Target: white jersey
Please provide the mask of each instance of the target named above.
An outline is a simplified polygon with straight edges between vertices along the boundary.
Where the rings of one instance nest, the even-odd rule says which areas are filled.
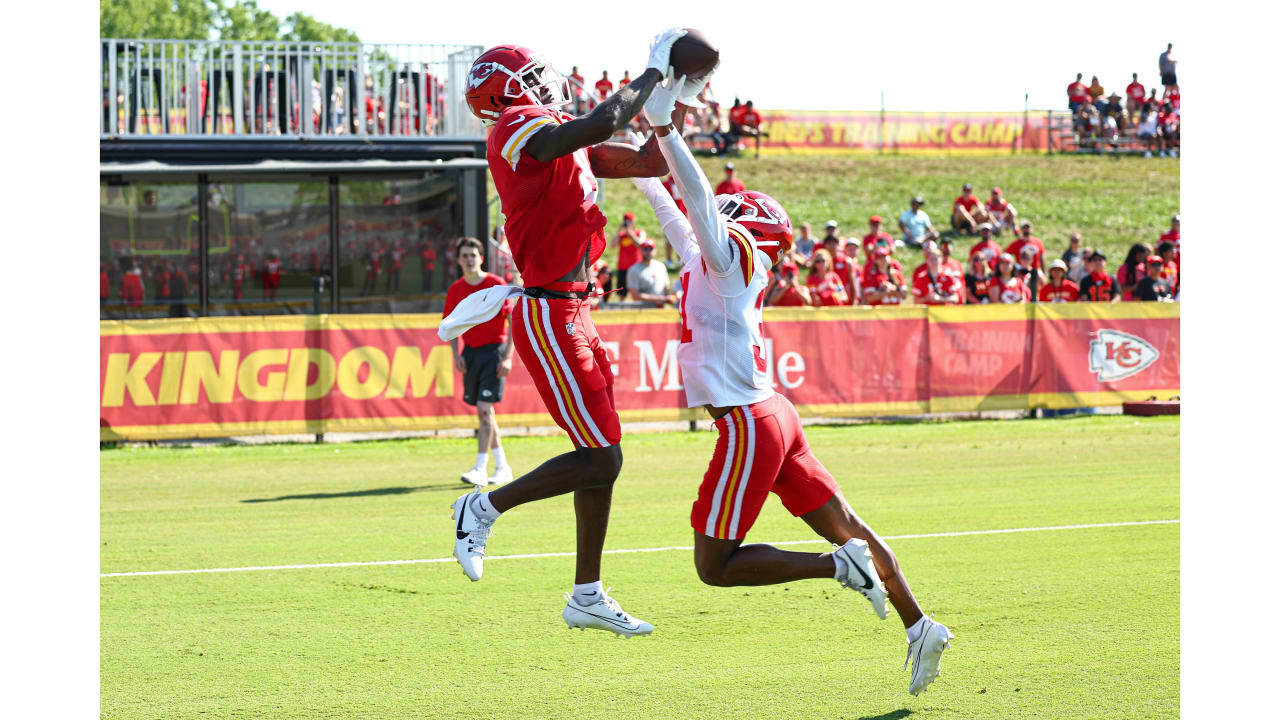
[[[767,261],[755,247],[750,232],[730,221],[727,225],[735,264],[723,275],[708,267],[699,252],[694,252],[682,268],[681,279],[684,292],[680,302],[681,336],[677,354],[689,407],[703,406],[728,407],[751,404],[769,398],[773,393],[765,362],[762,307],[767,283]]]
[[[746,406],[767,399],[774,394],[765,363],[762,308],[767,281],[768,256],[757,248],[751,232],[719,214],[710,186],[682,139],[675,132],[659,138],[659,145],[687,207],[687,220],[656,178],[638,178],[633,181],[651,203],[666,236],[682,258],[681,339],[677,354],[689,408],[707,405],[718,407]]]

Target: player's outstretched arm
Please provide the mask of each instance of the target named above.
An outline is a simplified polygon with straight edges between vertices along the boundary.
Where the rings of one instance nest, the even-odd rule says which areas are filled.
[[[524,147],[538,162],[546,162],[582,149],[606,142],[640,112],[653,90],[669,71],[670,47],[687,32],[675,27],[659,35],[651,47],[648,67],[636,79],[613,94],[587,115],[557,126],[548,126],[532,136]],[[639,171],[623,175],[598,175],[602,177],[639,176]],[[665,166],[658,172],[650,172],[649,176],[665,174]]]
[[[735,267],[726,221],[717,211],[714,194],[706,177],[679,133],[675,132],[665,107],[659,107],[662,101],[675,103],[670,92],[664,87],[645,110],[654,126],[659,145],[684,200],[693,232],[703,258],[715,273],[723,275]]]

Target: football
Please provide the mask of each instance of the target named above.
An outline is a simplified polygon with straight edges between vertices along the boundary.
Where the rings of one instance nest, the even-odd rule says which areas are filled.
[[[673,45],[670,52],[670,63],[676,77],[684,75],[691,79],[699,78],[714,68],[719,59],[719,53],[701,30],[686,28],[687,34],[679,38]]]

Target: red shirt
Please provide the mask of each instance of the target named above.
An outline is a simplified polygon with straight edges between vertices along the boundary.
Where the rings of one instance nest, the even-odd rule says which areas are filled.
[[[741,125],[744,124],[744,118],[746,111],[745,105],[741,105],[735,108],[731,108],[729,112],[729,117],[731,124]]]
[[[915,276],[913,284],[913,293],[917,304],[940,305],[961,304],[964,299],[964,289],[963,282],[951,274],[940,268],[939,274],[935,277],[931,277],[926,265],[923,273]],[[956,302],[949,302],[925,299],[932,292],[943,297],[954,295],[958,298]]]
[[[855,264],[854,260],[850,258],[842,250],[832,255],[832,266],[831,270],[840,280],[846,289],[851,289],[853,286],[853,275]]]
[[[1175,110],[1180,110],[1180,91],[1176,89],[1171,89],[1165,96],[1165,100],[1170,103],[1171,107]]]
[[[996,213],[1004,213],[1010,205],[1002,196],[999,200],[990,199],[985,203],[985,207],[990,211]]]
[[[1172,290],[1176,296],[1177,290],[1177,286],[1179,273],[1176,261],[1165,261],[1162,266],[1160,277],[1168,282]]]
[[[595,89],[598,96],[602,99],[612,93],[614,86],[612,82],[606,79],[600,79],[595,84]]]
[[[721,181],[716,187],[715,191],[717,195],[738,193],[745,190],[745,184],[736,177],[732,177]]]
[[[810,272],[806,280],[806,284],[810,289],[810,293],[815,305],[828,306],[842,305],[835,297],[836,293],[845,290],[845,286],[840,277],[835,272],[829,271],[825,275],[820,277],[814,272]]]
[[[806,304],[794,284],[788,286],[772,305],[774,306],[805,306]]]
[[[1067,93],[1070,101],[1075,102],[1083,102],[1089,99],[1089,94],[1088,87],[1084,84],[1080,82],[1072,82],[1067,89]]]
[[[1064,278],[1061,286],[1055,286],[1050,282],[1041,287],[1039,291],[1039,302],[1073,302],[1077,300],[1079,296],[1079,288],[1077,284],[1069,279]]]
[[[423,271],[433,271],[435,267],[435,263],[437,256],[435,251],[429,247],[425,247],[420,252],[420,257],[421,267]]]
[[[881,285],[890,280],[900,287],[903,283],[900,271],[892,267],[888,268],[888,273],[882,272],[872,265],[866,273],[863,280],[864,293],[879,290]],[[866,300],[866,305],[901,304],[901,298],[896,292],[886,293],[880,300]]]
[[[505,232],[516,266],[527,287],[538,287],[564,276],[580,263],[585,254],[591,264],[605,251],[606,239],[603,230],[607,220],[596,204],[597,182],[590,165],[589,151],[585,148],[543,163],[522,150],[528,137],[541,124],[562,123],[572,119],[569,115],[539,106],[523,106],[504,109],[487,141],[487,159],[506,219]]]
[[[644,230],[634,229],[629,232],[624,229],[619,231],[619,250],[617,268],[620,273],[624,273],[633,265],[642,259],[641,252],[638,243],[645,238]]]
[[[1127,264],[1122,263],[1117,269],[1116,275],[1116,279],[1120,286],[1129,285],[1135,285],[1134,289],[1123,293],[1121,299],[1123,301],[1132,301],[1136,300],[1134,293],[1136,289],[1136,284],[1146,276],[1146,269],[1144,263],[1137,263],[1131,273]]]
[[[743,112],[742,117],[741,124],[754,128],[759,128],[761,117],[754,109]]]
[[[135,269],[124,274],[122,278],[121,297],[126,306],[139,307],[143,304],[144,291],[140,273]]]
[[[464,333],[461,338],[465,347],[475,348],[494,343],[504,343],[507,338],[507,318],[512,312],[515,301],[508,301],[494,318],[477,325]],[[443,313],[446,316],[464,299],[473,293],[506,283],[496,275],[486,272],[480,282],[475,285],[469,284],[465,278],[459,278],[450,285],[447,292]]]
[[[110,294],[110,281],[109,274],[103,269],[100,273],[100,299],[107,299]]]
[[[970,264],[972,264],[972,258],[981,252],[987,260],[988,266],[994,270],[998,259],[1002,251],[1001,246],[993,240],[986,240],[977,242],[971,249],[969,255]]]
[[[278,260],[267,260],[265,264],[262,280],[263,288],[279,288],[281,262]]]
[[[1020,277],[1015,276],[1007,281],[998,276],[993,276],[992,287],[997,288],[997,301],[1003,303],[1016,303],[1022,301],[1030,301],[1030,290]]]
[[[957,197],[953,203],[953,208],[957,206],[963,206],[968,211],[973,211],[971,210],[980,203],[976,196],[968,195],[970,196],[962,195]]]
[[[1143,105],[1146,94],[1146,90],[1143,85],[1136,81],[1129,84],[1126,88],[1126,92],[1129,99],[1139,105]]]
[[[1175,256],[1174,260],[1181,268],[1180,249],[1180,231],[1169,230],[1160,236],[1160,242],[1170,242],[1174,244],[1175,248]]]
[[[627,77],[625,77],[619,81],[619,86],[622,87],[627,85],[631,83],[631,79]]]
[[[1030,245],[1036,248],[1036,252],[1034,264],[1037,269],[1043,269],[1043,257],[1045,250],[1041,240],[1033,236],[1024,239],[1020,237],[1008,246],[1005,251],[1013,255],[1017,263],[1021,264],[1021,251],[1024,246]]]
[[[871,255],[878,239],[883,239],[887,240],[889,248],[893,248],[894,244],[894,239],[892,235],[883,231],[876,233],[869,233],[863,237],[862,243],[862,247],[867,260],[871,260]]]

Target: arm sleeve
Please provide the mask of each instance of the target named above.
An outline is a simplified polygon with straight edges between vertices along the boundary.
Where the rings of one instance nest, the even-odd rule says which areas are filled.
[[[675,249],[683,262],[688,263],[699,251],[693,236],[693,229],[660,181],[651,177],[632,179],[636,187],[643,193],[653,209],[665,236]]]
[[[684,200],[694,237],[704,260],[715,274],[722,276],[734,269],[735,264],[726,222],[716,210],[714,197],[707,179],[679,134],[673,132],[658,138],[658,144]]]

